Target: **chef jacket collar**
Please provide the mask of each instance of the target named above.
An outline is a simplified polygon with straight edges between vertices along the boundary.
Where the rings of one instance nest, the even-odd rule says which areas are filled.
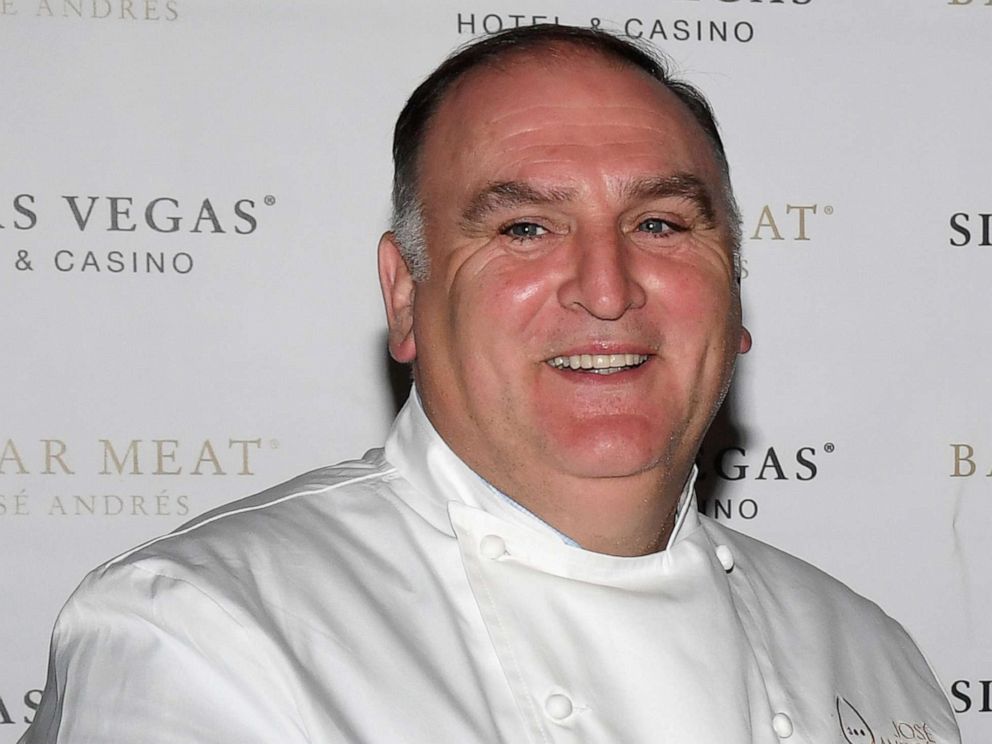
[[[455,501],[484,511],[496,517],[545,535],[557,541],[573,542],[521,505],[497,490],[465,464],[447,445],[430,422],[413,387],[406,403],[396,418],[385,444],[385,458],[400,474],[414,485],[423,500],[413,506],[421,511],[422,515],[438,528],[453,534],[447,514],[447,502]],[[676,512],[675,525],[666,547],[671,548],[683,537],[695,531],[700,523],[693,490],[698,468],[694,466],[684,486]]]

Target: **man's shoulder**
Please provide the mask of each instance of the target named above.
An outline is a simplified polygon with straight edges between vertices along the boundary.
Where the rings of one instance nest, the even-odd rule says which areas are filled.
[[[762,657],[788,684],[803,685],[822,699],[852,700],[851,695],[859,695],[866,715],[887,711],[889,716],[914,716],[953,731],[953,718],[947,700],[926,659],[903,626],[872,601],[810,563],[704,517],[701,524],[713,543],[728,546],[735,559],[729,576],[744,625]],[[819,675],[809,675],[809,669],[821,670]]]
[[[749,586],[761,602],[776,597],[776,611],[789,614],[823,617],[844,617],[850,621],[878,623],[900,633],[905,632],[877,604],[858,593],[841,581],[809,562],[765,542],[730,528],[712,519],[701,516],[703,528],[715,543],[728,545],[735,558],[735,567],[741,568]]]
[[[263,572],[282,570],[288,565],[324,558],[330,561],[342,534],[354,522],[353,513],[382,512],[387,510],[373,504],[391,492],[381,486],[392,479],[393,468],[383,458],[381,450],[371,450],[361,458],[314,470],[250,496],[226,504],[200,515],[172,532],[146,542],[108,561],[91,573],[86,583],[113,584],[112,576],[137,572],[193,584],[212,594],[237,590],[239,581]]]
[[[382,449],[372,449],[359,459],[349,460],[307,472],[255,494],[220,506],[194,518],[162,539],[204,531],[208,526],[216,524],[221,528],[232,525],[240,529],[245,521],[259,520],[292,521],[297,512],[310,514],[314,509],[333,512],[334,507],[350,497],[372,494],[384,478],[388,480],[394,468],[384,460]]]

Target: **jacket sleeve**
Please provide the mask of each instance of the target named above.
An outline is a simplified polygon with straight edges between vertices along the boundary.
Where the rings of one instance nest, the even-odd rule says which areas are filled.
[[[63,743],[82,744],[229,742],[241,744],[308,741],[287,685],[280,683],[277,664],[265,658],[267,642],[249,623],[241,620],[187,578],[176,578],[166,567],[126,564],[100,569],[86,578],[60,613],[53,634],[46,687],[33,723],[21,740],[21,744]]]

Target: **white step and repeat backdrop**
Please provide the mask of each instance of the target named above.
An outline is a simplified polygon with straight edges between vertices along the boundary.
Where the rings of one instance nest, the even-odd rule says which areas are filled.
[[[0,0],[0,296],[3,304],[0,403],[0,744],[13,743],[32,716],[44,681],[49,632],[60,605],[88,568],[138,542],[173,528],[201,511],[381,443],[394,409],[374,265],[374,245],[387,220],[391,123],[410,90],[446,52],[472,35],[537,21],[598,25],[655,42],[712,98],[724,130],[745,223],[745,310],[756,348],[741,361],[734,393],[702,454],[702,507],[708,514],[807,558],[876,600],[918,638],[945,684],[968,742],[992,742],[992,384],[992,210],[989,64],[992,0],[546,0],[470,2],[167,0]]]

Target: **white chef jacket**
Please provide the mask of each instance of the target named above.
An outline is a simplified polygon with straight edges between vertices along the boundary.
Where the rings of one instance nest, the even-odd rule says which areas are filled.
[[[611,557],[567,545],[548,526],[500,498],[444,444],[413,395],[398,417],[383,451],[312,473],[213,512],[102,566],[88,576],[61,612],[54,631],[46,691],[23,744],[40,742],[172,744],[182,742],[376,744],[663,744],[869,743],[882,740],[896,722],[909,722],[939,744],[960,743],[952,711],[925,660],[902,628],[873,604],[811,566],[699,515],[692,502],[666,551],[639,557]]]

